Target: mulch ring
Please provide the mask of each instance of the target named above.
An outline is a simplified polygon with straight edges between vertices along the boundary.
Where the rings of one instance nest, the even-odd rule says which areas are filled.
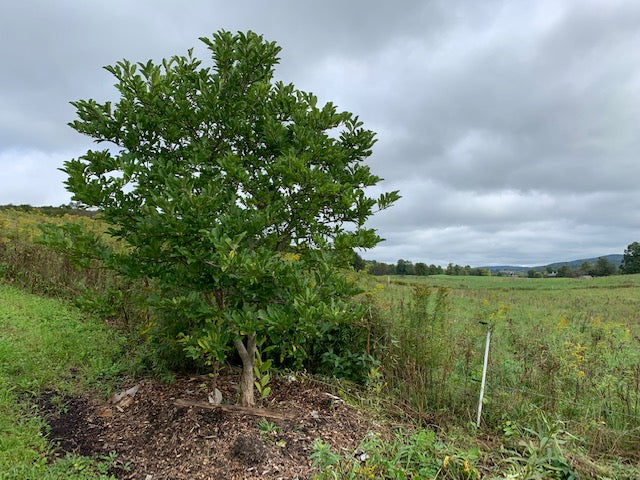
[[[45,392],[36,400],[51,429],[47,435],[61,456],[69,452],[89,456],[102,456],[116,451],[118,460],[110,472],[120,479],[164,480],[193,479],[279,479],[310,478],[313,473],[309,459],[315,439],[321,439],[330,444],[334,452],[352,453],[366,433],[383,428],[323,389],[321,385],[309,380],[301,381],[274,377],[271,382],[272,391],[256,415],[234,409],[237,387],[237,376],[224,375],[213,378],[199,376],[180,378],[170,386],[146,379],[125,393],[106,402],[86,397],[59,396],[54,392]],[[216,387],[223,394],[223,406],[211,409],[175,405],[180,399],[185,403],[205,403]],[[273,413],[276,418],[263,416]]]

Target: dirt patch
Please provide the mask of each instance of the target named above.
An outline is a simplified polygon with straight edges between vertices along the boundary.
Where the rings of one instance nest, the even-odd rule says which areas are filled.
[[[310,478],[312,471],[309,460],[315,439],[319,438],[331,444],[335,450],[353,451],[366,432],[382,428],[324,390],[320,384],[276,378],[272,380],[272,394],[260,407],[289,416],[288,420],[271,419],[235,412],[179,407],[173,404],[178,398],[204,402],[215,387],[222,391],[225,403],[234,403],[236,396],[236,377],[224,375],[213,380],[205,377],[180,378],[170,386],[151,381],[142,382],[134,396],[114,404],[90,398],[56,396],[55,392],[47,392],[37,399],[50,427],[48,438],[56,445],[60,455],[67,452],[98,456],[116,452],[120,464],[129,463],[130,471],[118,471],[117,477],[121,479],[167,480],[190,479],[278,479]]]
[[[57,453],[63,454],[67,452],[90,456],[99,451],[100,445],[97,441],[97,436],[104,426],[100,418],[96,418],[92,413],[94,408],[89,399],[81,397],[75,397],[68,395],[61,395],[54,391],[49,390],[37,397],[37,405],[40,411],[46,417],[48,427],[44,433],[55,448]]]

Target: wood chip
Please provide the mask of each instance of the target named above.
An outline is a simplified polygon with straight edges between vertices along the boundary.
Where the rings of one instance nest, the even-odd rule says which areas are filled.
[[[295,418],[292,414],[273,412],[264,409],[245,407],[234,405],[214,405],[207,402],[197,401],[186,399],[177,399],[173,404],[179,407],[189,407],[213,410],[219,410],[230,413],[234,413],[255,416],[285,420]]]

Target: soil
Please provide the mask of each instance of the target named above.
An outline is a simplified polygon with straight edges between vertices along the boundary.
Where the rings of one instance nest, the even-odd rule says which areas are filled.
[[[271,382],[272,390],[268,398],[262,401],[259,410],[247,412],[224,406],[235,403],[237,392],[236,376],[222,375],[214,379],[200,376],[179,378],[169,386],[149,379],[138,383],[138,390],[132,395],[106,401],[93,397],[62,396],[52,391],[44,392],[36,401],[50,428],[46,434],[60,456],[70,453],[99,457],[116,451],[117,459],[109,472],[119,479],[164,480],[193,479],[277,479],[312,478],[313,470],[309,459],[316,438],[331,444],[333,452],[353,453],[359,441],[370,431],[381,431],[382,427],[325,390],[321,384],[308,380],[274,378]],[[188,402],[206,402],[215,387],[223,393],[223,408],[207,409],[174,405],[178,399]]]

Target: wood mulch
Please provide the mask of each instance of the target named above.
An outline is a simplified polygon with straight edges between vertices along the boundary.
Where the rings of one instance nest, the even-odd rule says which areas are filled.
[[[140,381],[131,397],[126,395],[106,401],[90,397],[64,397],[54,400],[55,392],[46,392],[38,398],[41,411],[50,427],[48,436],[61,456],[68,452],[97,457],[116,451],[117,459],[110,472],[119,479],[164,480],[193,479],[277,479],[312,478],[313,470],[309,459],[316,438],[332,444],[333,451],[351,454],[368,431],[380,431],[384,428],[326,391],[322,385],[313,381],[283,378],[272,378],[272,392],[256,411],[238,409],[232,406],[237,395],[236,375],[222,375],[213,379],[206,377],[183,377],[168,385],[149,380]],[[207,399],[216,387],[223,395],[222,408],[210,408]]]

